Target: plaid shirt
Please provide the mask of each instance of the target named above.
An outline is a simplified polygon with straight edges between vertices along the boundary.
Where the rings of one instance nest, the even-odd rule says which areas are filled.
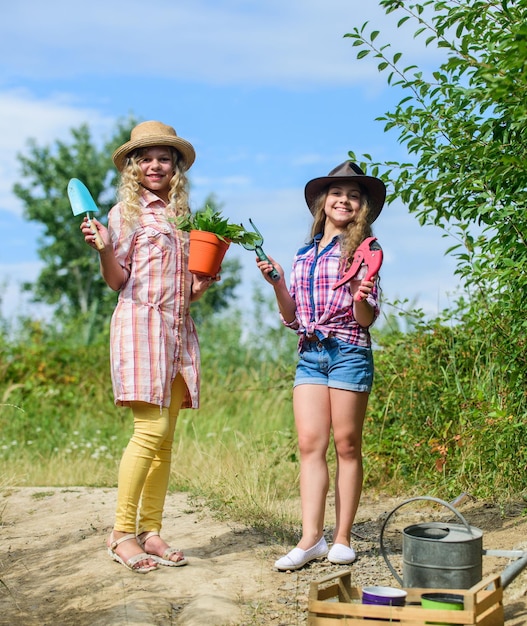
[[[131,401],[141,401],[162,406],[169,406],[171,398],[171,385],[179,371],[187,384],[187,393],[181,408],[197,408],[199,404],[200,376],[200,359],[197,333],[189,311],[191,275],[188,269],[188,235],[176,229],[174,223],[166,219],[164,202],[152,193],[144,190],[141,200],[143,210],[133,230],[122,220],[119,203],[109,212],[109,230],[115,255],[127,277],[120,291],[117,305],[112,317],[110,345],[112,378],[115,401],[117,405],[126,405]]]
[[[311,336],[315,334],[320,338],[332,336],[354,345],[366,347],[371,347],[371,338],[368,328],[361,327],[353,316],[353,295],[365,274],[366,268],[361,267],[356,277],[334,291],[332,287],[339,278],[340,252],[339,238],[335,237],[325,249],[319,251],[318,246],[321,235],[317,235],[313,242],[299,250],[294,258],[290,282],[290,293],[296,303],[296,316],[294,321],[285,325],[295,330],[300,337],[299,350],[306,335]],[[374,308],[374,321],[379,313],[377,283],[366,300]]]

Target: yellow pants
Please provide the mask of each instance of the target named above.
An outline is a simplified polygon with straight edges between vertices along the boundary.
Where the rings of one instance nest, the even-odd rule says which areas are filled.
[[[187,386],[179,373],[172,386],[170,407],[162,407],[143,402],[132,402],[131,407],[134,419],[134,432],[123,454],[119,468],[116,516],[114,530],[138,534],[147,531],[161,531],[163,509],[169,482],[172,448],[177,418]]]

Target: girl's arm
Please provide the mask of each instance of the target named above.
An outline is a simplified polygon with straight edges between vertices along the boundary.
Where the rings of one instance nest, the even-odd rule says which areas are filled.
[[[126,279],[126,273],[116,259],[107,228],[94,217],[91,221],[96,228],[104,243],[104,248],[99,250],[101,273],[105,281],[110,288],[115,291],[119,291]],[[97,250],[95,243],[95,237],[87,221],[86,217],[80,227],[85,239],[86,243]]]
[[[296,303],[288,291],[283,275],[282,274],[279,281],[273,283],[275,293],[280,313],[285,323],[290,324],[296,319]],[[273,264],[276,269],[276,267],[274,260]]]
[[[103,250],[99,251],[101,272],[104,280],[111,289],[115,291],[119,291],[123,285],[126,279],[126,273],[116,259],[112,245],[107,245]]]
[[[269,257],[269,261],[260,261],[257,257],[257,265],[266,280],[273,286],[280,313],[285,323],[290,324],[295,320],[296,314],[296,303],[288,291],[284,276],[284,270],[273,258]],[[268,276],[273,269],[277,270],[280,276],[279,281],[274,281]]]
[[[367,300],[367,296],[372,292],[374,285],[374,281],[362,281],[354,295],[353,310],[354,318],[359,325],[365,328],[369,327],[373,322],[375,318],[375,310]]]

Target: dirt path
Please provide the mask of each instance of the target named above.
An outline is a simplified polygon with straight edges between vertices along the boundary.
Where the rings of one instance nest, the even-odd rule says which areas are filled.
[[[215,520],[209,511],[188,499],[186,494],[173,494],[168,497],[163,535],[185,550],[190,565],[180,568],[163,568],[146,575],[134,574],[110,560],[105,553],[105,542],[113,516],[116,491],[108,489],[73,488],[69,489],[17,488],[0,493],[1,546],[0,557],[0,625],[45,626],[158,626],[177,625],[196,626],[257,625],[294,626],[306,623],[309,584],[342,569],[325,561],[316,562],[296,573],[278,573],[271,565],[286,549],[253,531],[234,524]],[[354,584],[361,586],[368,584],[397,585],[378,550],[379,531],[383,517],[405,498],[369,499],[365,494],[354,529],[359,560],[351,567]],[[484,548],[527,550],[527,509],[520,505],[503,512],[480,503],[470,503],[462,508],[470,523],[484,530]],[[527,625],[527,569],[505,589],[506,626]],[[484,557],[484,573],[500,573],[507,563],[501,559]]]

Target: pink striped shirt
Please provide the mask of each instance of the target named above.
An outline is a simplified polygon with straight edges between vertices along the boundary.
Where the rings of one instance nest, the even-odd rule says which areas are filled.
[[[177,230],[165,215],[165,203],[155,195],[145,190],[141,199],[143,211],[132,229],[123,221],[119,203],[109,211],[109,230],[115,254],[127,277],[120,291],[118,302],[111,320],[110,347],[112,382],[116,405],[128,405],[130,401],[141,401],[162,406],[170,406],[172,383],[179,371],[187,384],[187,393],[181,408],[198,408],[200,387],[200,357],[197,333],[189,309],[192,277],[188,269],[188,234]]]
[[[305,337],[316,334],[323,338],[333,336],[353,345],[364,347],[371,347],[371,339],[369,329],[360,326],[353,316],[353,295],[366,273],[366,267],[361,266],[355,278],[333,291],[333,286],[340,276],[339,271],[341,250],[339,238],[335,237],[325,249],[319,249],[320,233],[312,242],[299,250],[295,256],[292,267],[289,291],[296,304],[296,318],[290,323],[284,323],[299,334],[299,349],[301,349]],[[374,320],[379,316],[378,287],[376,282],[367,301],[374,310]]]

